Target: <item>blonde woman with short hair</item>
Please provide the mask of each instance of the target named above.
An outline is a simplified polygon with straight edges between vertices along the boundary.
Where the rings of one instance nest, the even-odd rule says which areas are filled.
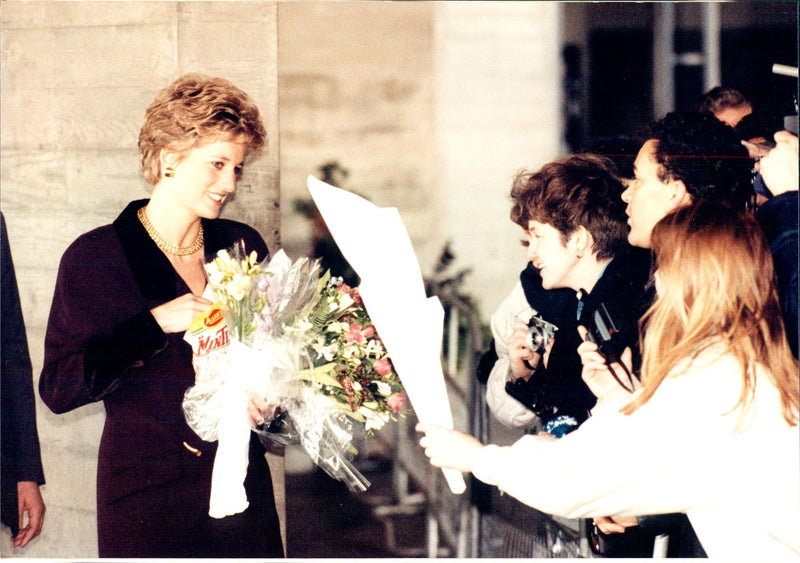
[[[84,234],[71,244],[62,257],[46,334],[44,364],[39,384],[41,398],[57,415],[102,400],[107,414],[98,454],[97,487],[98,553],[103,558],[283,557],[283,547],[265,450],[255,434],[251,434],[246,485],[248,508],[242,512],[222,518],[209,517],[211,478],[218,443],[202,441],[186,423],[182,408],[183,393],[195,382],[191,347],[182,337],[193,319],[213,305],[203,294],[206,282],[202,264],[240,239],[263,259],[269,251],[261,235],[249,225],[219,217],[223,206],[233,195],[246,158],[266,144],[266,134],[261,115],[249,95],[225,79],[187,73],[159,92],[146,111],[139,139],[143,176],[153,187],[151,197],[130,202],[114,221]]]

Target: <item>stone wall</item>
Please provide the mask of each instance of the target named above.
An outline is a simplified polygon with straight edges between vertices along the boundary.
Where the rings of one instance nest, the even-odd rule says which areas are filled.
[[[310,252],[311,226],[292,206],[294,199],[307,197],[305,178],[325,162],[336,161],[351,172],[343,187],[356,191],[377,205],[397,207],[409,231],[424,275],[431,274],[444,244],[451,240],[457,258],[452,270],[471,268],[464,290],[476,297],[484,322],[509,291],[526,261],[518,243],[521,232],[508,218],[510,181],[519,168],[537,168],[561,153],[559,8],[557,3],[517,2],[279,2],[279,70],[281,155],[282,241],[291,256]]]
[[[183,73],[191,71],[226,77],[252,95],[262,110],[272,145],[247,167],[235,201],[225,208],[225,215],[253,224],[273,247],[278,245],[279,221],[278,205],[277,10],[273,2],[3,2],[2,8],[2,108],[0,132],[2,199],[18,280],[36,381],[42,365],[44,333],[60,256],[71,241],[88,229],[111,222],[128,201],[149,196],[149,191],[139,172],[137,138],[144,111],[158,90]],[[56,416],[37,401],[38,422],[47,484],[42,488],[47,510],[44,533],[23,551],[13,549],[4,528],[2,557],[96,558],[95,480],[97,448],[105,415],[101,403]]]

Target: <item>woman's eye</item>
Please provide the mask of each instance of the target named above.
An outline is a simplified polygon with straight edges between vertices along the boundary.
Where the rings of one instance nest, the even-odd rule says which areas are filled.
[[[214,161],[216,162],[212,162],[212,166],[217,169],[221,169],[224,168],[224,163],[219,161]]]
[[[520,242],[521,246],[526,247],[526,248],[530,246],[530,243],[528,239],[521,239]]]

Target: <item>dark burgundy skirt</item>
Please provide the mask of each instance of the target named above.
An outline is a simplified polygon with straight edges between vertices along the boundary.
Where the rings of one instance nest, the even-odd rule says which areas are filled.
[[[179,453],[180,473],[176,479],[144,488],[107,502],[101,501],[102,495],[98,495],[98,533],[99,557],[107,558],[283,558],[284,553],[270,475],[263,450],[254,434],[250,450],[250,463],[245,485],[250,506],[243,513],[220,519],[211,518],[208,513],[213,455],[195,456],[188,451]],[[158,470],[139,466],[139,471]]]

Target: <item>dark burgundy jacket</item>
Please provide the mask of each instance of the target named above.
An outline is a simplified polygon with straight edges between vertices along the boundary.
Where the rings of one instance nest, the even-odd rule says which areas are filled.
[[[181,493],[188,487],[195,489],[189,501],[180,495],[185,522],[163,522],[162,535],[167,530],[191,535],[207,515],[211,472],[217,444],[202,441],[186,424],[181,407],[184,391],[195,383],[191,349],[180,333],[164,334],[149,310],[190,291],[140,224],[135,212],[148,201],[142,200],[130,203],[113,224],[100,227],[79,237],[64,253],[61,262],[46,334],[44,365],[39,384],[42,399],[54,413],[64,413],[95,401],[104,401],[106,418],[99,451],[97,482],[98,526],[101,557],[203,556],[189,547],[169,551],[149,550],[148,531],[141,532],[145,546],[136,545],[135,538],[122,545],[120,537],[136,537],[137,522],[119,510],[143,510],[143,521],[156,522],[167,507],[153,506],[150,489],[157,487],[159,498]],[[267,247],[258,233],[247,225],[224,219],[203,222],[206,259],[240,239],[261,258],[267,256]],[[248,498],[264,502],[270,521],[275,511],[264,449],[253,434],[248,480],[257,484]],[[277,518],[266,525],[277,528]]]

